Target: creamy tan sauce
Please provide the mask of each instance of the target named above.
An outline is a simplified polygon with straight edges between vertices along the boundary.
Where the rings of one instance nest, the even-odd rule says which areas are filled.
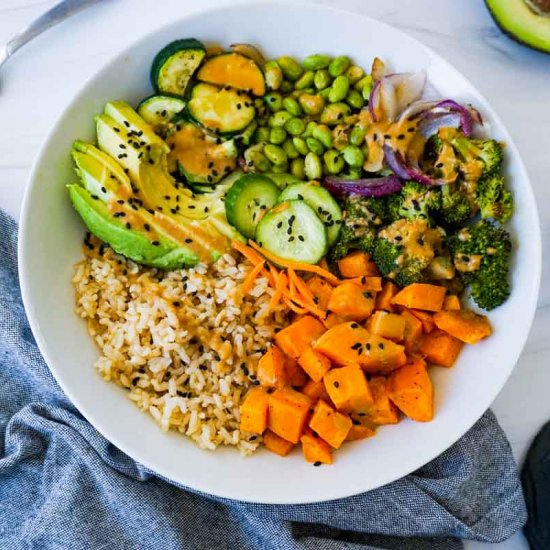
[[[454,264],[457,270],[463,273],[477,271],[480,267],[483,256],[481,255],[473,255],[457,254],[454,259]]]

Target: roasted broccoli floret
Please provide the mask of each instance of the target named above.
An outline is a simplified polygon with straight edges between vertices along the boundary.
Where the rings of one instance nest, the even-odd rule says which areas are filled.
[[[474,214],[467,194],[462,189],[459,183],[441,185],[441,208],[439,212],[439,217],[444,224],[453,227],[458,227],[464,225]]]
[[[384,276],[394,280],[400,287],[423,280],[423,272],[430,264],[441,247],[444,231],[440,228],[430,228],[427,220],[418,218],[413,220],[401,219],[396,221],[379,232],[374,248],[373,257],[378,267]]]
[[[482,218],[487,218],[503,222],[509,220],[513,211],[513,199],[511,193],[505,186],[504,177],[499,175],[485,176],[477,183],[475,200],[479,207]]]
[[[391,221],[397,220],[401,218],[413,219],[417,218],[430,219],[432,214],[440,209],[441,203],[440,193],[438,189],[415,182],[410,181],[405,184],[400,192],[388,197],[388,214]]]
[[[461,168],[466,178],[477,179],[481,177],[491,176],[499,173],[503,158],[502,146],[495,140],[471,139],[459,134],[451,142],[453,146],[462,158]]]
[[[334,244],[329,253],[329,259],[333,262],[344,257],[352,250],[360,250],[371,253],[376,239],[377,230],[375,226],[359,225],[355,228],[354,226],[344,222],[339,235],[338,241]]]
[[[511,247],[510,236],[506,230],[486,220],[482,220],[476,224],[463,228],[448,239],[448,245],[452,253],[454,264],[464,283],[469,285],[471,294],[476,303],[483,309],[490,310],[499,306],[507,299],[510,293],[510,288],[508,280],[509,262]]]

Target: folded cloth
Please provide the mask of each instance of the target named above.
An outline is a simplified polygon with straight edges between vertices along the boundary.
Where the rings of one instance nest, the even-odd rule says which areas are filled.
[[[411,475],[376,490],[345,499],[310,505],[257,505],[211,497],[172,484],[129,458],[102,437],[78,412],[57,385],[39,353],[25,317],[19,291],[16,257],[16,223],[0,211],[0,549],[15,549],[191,549],[400,549],[460,549],[460,538],[497,543],[509,537],[527,521],[521,487],[510,447],[493,414],[489,410],[466,435],[439,457]]]

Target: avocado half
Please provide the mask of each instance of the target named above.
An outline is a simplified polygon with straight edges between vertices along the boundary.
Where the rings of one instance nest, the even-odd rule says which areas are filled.
[[[516,41],[529,47],[550,54],[550,0],[484,0],[493,18],[502,31]]]

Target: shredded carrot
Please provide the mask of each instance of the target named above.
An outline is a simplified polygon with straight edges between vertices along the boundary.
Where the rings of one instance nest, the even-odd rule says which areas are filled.
[[[282,298],[286,305],[293,311],[298,314],[306,314],[309,312],[304,308],[300,307],[294,304],[292,300],[287,296],[283,294]]]
[[[290,268],[288,270],[289,279],[293,282],[296,289],[302,297],[306,303],[315,306],[314,295],[306,284],[296,273],[294,269]]]
[[[292,300],[294,304],[299,306],[303,308],[318,318],[323,321],[326,317],[326,312],[314,305],[309,304],[305,302],[300,298],[296,298]]]
[[[249,241],[249,246],[253,248],[257,252],[272,262],[286,268],[291,268],[298,271],[303,271],[315,273],[333,283],[334,284],[338,284],[338,278],[327,270],[322,268],[317,265],[313,265],[280,258],[265,250],[252,241]]]
[[[255,265],[264,261],[263,257],[256,252],[245,244],[237,240],[232,240],[232,247],[239,252]]]
[[[242,287],[242,292],[244,296],[251,290],[255,280],[258,276],[265,268],[265,261],[260,263],[256,264],[247,276],[244,281]]]
[[[280,273],[275,287],[275,291],[269,303],[268,308],[271,311],[278,305],[287,289],[287,277],[284,273]]]

